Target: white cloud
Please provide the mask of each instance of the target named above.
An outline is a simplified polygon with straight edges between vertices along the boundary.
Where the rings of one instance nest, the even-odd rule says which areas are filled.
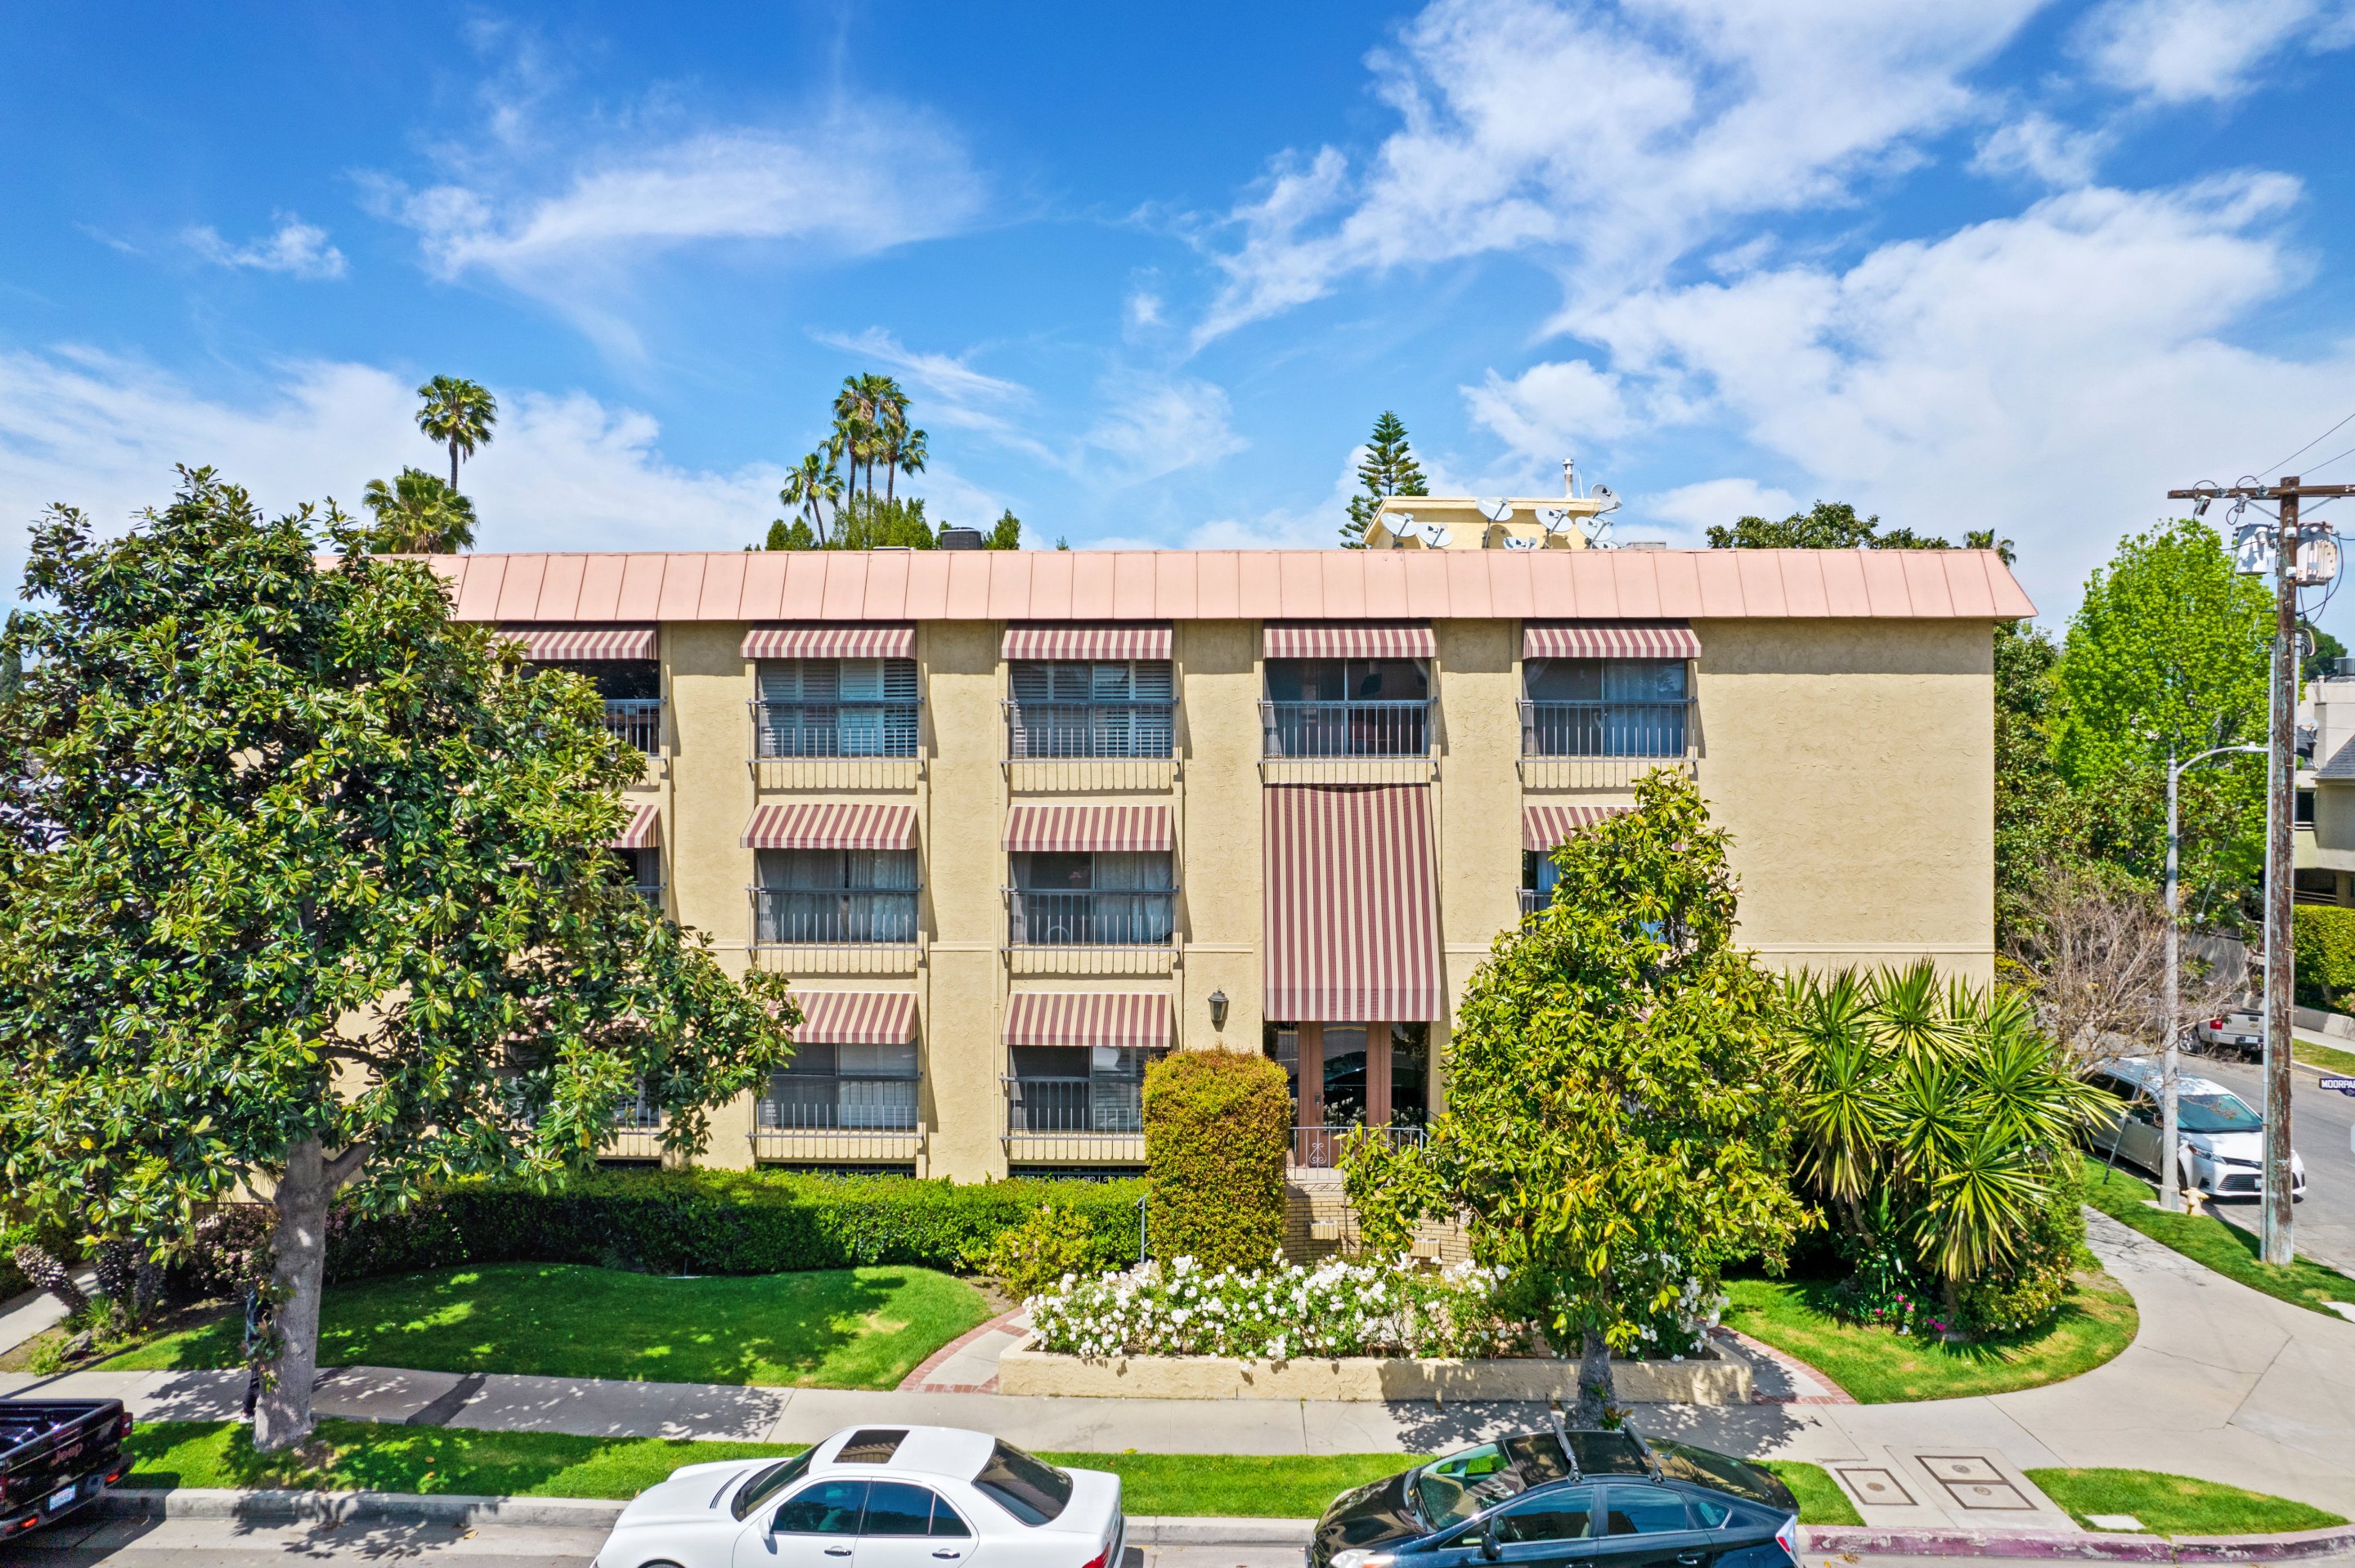
[[[797,129],[743,128],[707,131],[653,146],[602,150],[547,181],[524,169],[468,171],[467,177],[413,192],[391,181],[376,182],[377,205],[419,233],[430,266],[446,279],[482,272],[558,308],[611,349],[635,353],[638,342],[623,312],[634,270],[650,258],[689,246],[751,242],[783,247],[798,261],[866,255],[959,230],[980,210],[985,190],[959,140],[922,111],[900,107],[887,111],[841,110]]]
[[[2234,98],[2254,87],[2259,67],[2294,43],[2317,51],[2345,47],[2355,40],[2355,10],[2340,0],[2109,0],[2090,14],[2077,30],[2074,45],[2099,78],[2112,85],[2166,104]]]
[[[1657,382],[1707,405],[1720,423],[1815,479],[1820,494],[1880,513],[1888,523],[1948,535],[1990,526],[2019,542],[2030,588],[2046,610],[2065,613],[2085,575],[2120,535],[2172,511],[2164,491],[2203,477],[2232,479],[2317,426],[2317,408],[2339,409],[2355,373],[2355,350],[2343,343],[2303,362],[2235,347],[2222,334],[2307,275],[2275,226],[2298,192],[2286,176],[2256,175],[2148,194],[2094,188],[2052,196],[2018,216],[1972,226],[1941,239],[1885,245],[1843,272],[1797,267],[1721,284],[1658,289],[1597,313],[1582,331],[1614,350],[1613,367],[1631,383]]]
[[[1749,479],[1728,477],[1689,483],[1660,493],[1632,499],[1616,521],[1618,533],[1638,532],[1655,521],[1670,524],[1680,542],[1699,546],[1710,525],[1731,525],[1745,515],[1780,519],[1804,508],[1792,493]]]
[[[193,227],[182,231],[182,242],[203,260],[224,267],[284,273],[305,280],[341,278],[346,272],[346,258],[329,240],[328,232],[289,214],[281,214],[274,233],[243,246],[232,245],[210,226]]]
[[[1230,400],[1222,389],[1206,380],[1129,373],[1112,377],[1107,384],[1104,411],[1082,438],[1090,453],[1082,471],[1114,484],[1135,484],[1214,461],[1243,449],[1249,443],[1231,427]]]
[[[22,528],[52,501],[81,505],[102,526],[121,526],[140,509],[169,501],[175,463],[213,464],[272,514],[332,494],[355,512],[363,483],[410,464],[432,468],[436,454],[414,431],[415,376],[354,363],[306,362],[274,367],[275,391],[245,404],[212,397],[151,366],[83,350],[0,354],[0,599],[15,593],[26,542]],[[759,464],[725,473],[680,468],[661,457],[657,422],[643,413],[610,408],[582,394],[554,396],[501,387],[497,438],[465,466],[464,484],[484,518],[479,538],[484,549],[733,548],[759,538],[774,514],[782,471]]]
[[[1582,359],[1538,364],[1511,381],[1489,371],[1483,386],[1460,387],[1475,421],[1488,428],[1514,451],[1535,459],[1556,459],[1591,450],[1593,444],[1624,435],[1632,427],[1620,377]]]
[[[2090,183],[2112,139],[2105,132],[2074,131],[2042,114],[2034,112],[2001,125],[1980,141],[1970,166],[1975,172],[1990,175],[2025,175],[2051,185],[2072,187]]]
[[[1197,333],[1198,342],[1322,296],[1345,276],[1501,250],[1534,250],[1561,270],[1574,294],[1592,296],[1647,277],[1737,217],[1849,200],[1858,180],[1913,158],[1912,142],[1957,122],[1975,104],[1964,77],[2003,47],[2039,0],[1959,0],[1934,5],[1891,5],[1869,0],[1434,0],[1371,62],[1379,92],[1402,122],[1358,168],[1336,147],[1281,155],[1254,196],[1230,215],[1241,243],[1216,257],[1227,281]]]

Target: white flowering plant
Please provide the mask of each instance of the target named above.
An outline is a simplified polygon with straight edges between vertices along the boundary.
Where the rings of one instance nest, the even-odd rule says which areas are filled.
[[[1085,1279],[1067,1275],[1057,1287],[1027,1302],[1040,1350],[1092,1357],[1128,1354],[1213,1355],[1282,1361],[1349,1356],[1478,1357],[1530,1353],[1531,1335],[1498,1309],[1501,1272],[1465,1263],[1434,1270],[1406,1262],[1331,1259],[1311,1267],[1284,1262],[1279,1253],[1264,1269],[1205,1271],[1185,1257]]]

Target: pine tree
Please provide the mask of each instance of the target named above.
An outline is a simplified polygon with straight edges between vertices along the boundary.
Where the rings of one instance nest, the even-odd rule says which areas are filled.
[[[1421,496],[1428,493],[1423,474],[1412,453],[1407,430],[1394,412],[1385,410],[1375,422],[1365,457],[1357,470],[1364,493],[1352,498],[1348,508],[1349,521],[1341,526],[1343,547],[1363,548],[1365,532],[1383,498],[1395,495]]]

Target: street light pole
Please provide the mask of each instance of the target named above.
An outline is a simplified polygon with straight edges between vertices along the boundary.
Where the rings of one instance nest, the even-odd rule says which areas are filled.
[[[2182,772],[2204,761],[2224,755],[2267,752],[2266,746],[2252,744],[2218,747],[2178,762],[2171,741],[2168,765],[2167,815],[2167,844],[2164,901],[2167,924],[2165,955],[2165,1037],[2161,1102],[2162,1106],[2163,1152],[2159,1202],[2162,1209],[2171,1213],[2185,1206],[2179,1181],[2180,1159],[2178,1083],[2180,1023],[2179,885],[2179,780]]]

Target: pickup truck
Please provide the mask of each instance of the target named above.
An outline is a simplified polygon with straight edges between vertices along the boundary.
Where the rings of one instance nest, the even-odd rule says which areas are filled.
[[[128,1472],[131,1463],[123,1447],[133,1422],[120,1401],[110,1399],[60,1400],[0,1399],[0,1540],[26,1533],[96,1499]]]

